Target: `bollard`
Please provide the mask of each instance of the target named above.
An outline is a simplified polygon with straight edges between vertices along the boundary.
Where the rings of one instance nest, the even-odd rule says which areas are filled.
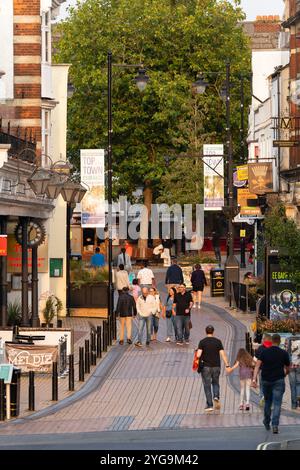
[[[113,312],[110,316],[110,345],[112,345],[113,339]]]
[[[103,348],[103,352],[106,352],[107,351],[106,336],[106,321],[103,322],[102,337],[103,337],[102,342]]]
[[[62,328],[63,326],[62,321],[63,320],[59,319],[57,321],[57,328]]]
[[[90,351],[89,340],[85,340],[85,373],[90,373]]]
[[[97,329],[97,337],[96,335],[97,343],[97,357],[100,358],[102,357],[101,342],[101,326],[98,326]]]
[[[52,375],[52,401],[58,401],[58,375],[57,362],[53,362]]]
[[[109,316],[107,323],[107,328],[106,333],[107,331],[107,337],[106,342],[107,340],[107,345],[109,348],[110,344],[110,318]]]
[[[79,347],[79,381],[83,382],[84,380],[84,372],[85,368],[84,363],[84,349],[83,347]]]
[[[69,391],[74,391],[74,356],[75,355],[71,354],[69,356]]]
[[[91,365],[95,366],[96,364],[96,360],[97,356],[96,351],[96,336],[94,331],[92,332],[91,341]]]
[[[34,371],[29,371],[29,408],[28,406],[29,411],[34,411],[35,409],[35,392],[34,375]]]
[[[4,421],[5,419],[5,388],[4,379],[0,379],[0,421]]]
[[[114,342],[117,338],[117,325],[116,316],[116,312],[114,312],[113,315],[113,336]]]

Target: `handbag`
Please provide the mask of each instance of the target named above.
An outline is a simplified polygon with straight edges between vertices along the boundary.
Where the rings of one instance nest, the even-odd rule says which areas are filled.
[[[172,316],[172,310],[166,310],[166,318],[171,318]]]
[[[199,365],[199,358],[197,356],[197,350],[195,350],[194,353],[193,361],[192,370],[194,371],[198,371]]]

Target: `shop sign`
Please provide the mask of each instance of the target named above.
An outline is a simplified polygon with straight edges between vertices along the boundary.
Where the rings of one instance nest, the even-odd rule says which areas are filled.
[[[0,235],[0,256],[7,256],[7,235]]]
[[[243,181],[248,180],[248,165],[246,164],[244,165],[237,166],[237,177],[238,181]]]
[[[22,246],[18,244],[13,234],[9,234],[7,241],[7,273],[22,273]],[[38,273],[48,273],[48,241],[47,236],[45,240],[41,245],[38,246]],[[29,272],[32,268],[32,250],[28,248],[28,264]]]
[[[255,202],[258,198],[257,195],[250,192],[249,188],[239,188],[237,191],[237,200],[238,204],[240,207],[240,215],[243,216],[260,216],[261,214],[261,210],[259,206],[249,206],[248,204],[248,200],[255,200]]]
[[[273,176],[272,163],[258,163],[248,164],[248,170],[249,190],[253,193],[259,195],[265,194],[273,191]]]
[[[26,372],[33,371],[41,373],[52,373],[52,363],[57,362],[58,356],[58,347],[56,346],[27,345],[21,344],[10,344],[6,343],[5,346],[6,354],[8,362],[16,367],[21,369],[22,372]]]

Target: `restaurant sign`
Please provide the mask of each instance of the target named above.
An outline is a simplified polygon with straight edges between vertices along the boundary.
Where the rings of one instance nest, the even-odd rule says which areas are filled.
[[[26,372],[33,371],[43,373],[52,373],[52,363],[57,362],[58,356],[58,347],[56,346],[27,345],[21,344],[12,344],[6,343],[5,346],[6,356],[9,363],[14,365],[15,367],[20,368],[22,372]]]

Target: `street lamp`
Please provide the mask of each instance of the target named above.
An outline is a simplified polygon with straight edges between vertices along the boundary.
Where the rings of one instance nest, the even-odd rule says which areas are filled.
[[[28,183],[30,187],[37,196],[41,196],[45,194],[47,189],[47,187],[51,179],[49,171],[42,168],[36,168],[33,173],[27,180]]]
[[[128,68],[139,68],[138,74],[134,79],[139,90],[143,93],[149,81],[149,78],[146,74],[146,69],[141,68],[141,64],[136,65],[126,64],[113,64],[111,50],[107,54],[107,78],[108,98],[107,102],[108,120],[108,131],[107,154],[107,164],[108,174],[107,179],[108,191],[108,238],[109,242],[108,249],[108,266],[109,270],[108,295],[108,315],[111,315],[113,311],[113,293],[112,270],[112,264],[113,260],[112,253],[112,136],[113,132],[112,125],[112,67],[114,66]]]
[[[194,92],[194,93],[199,94],[204,94],[207,86],[208,86],[208,84],[201,76],[197,81],[192,84],[192,88]]]

